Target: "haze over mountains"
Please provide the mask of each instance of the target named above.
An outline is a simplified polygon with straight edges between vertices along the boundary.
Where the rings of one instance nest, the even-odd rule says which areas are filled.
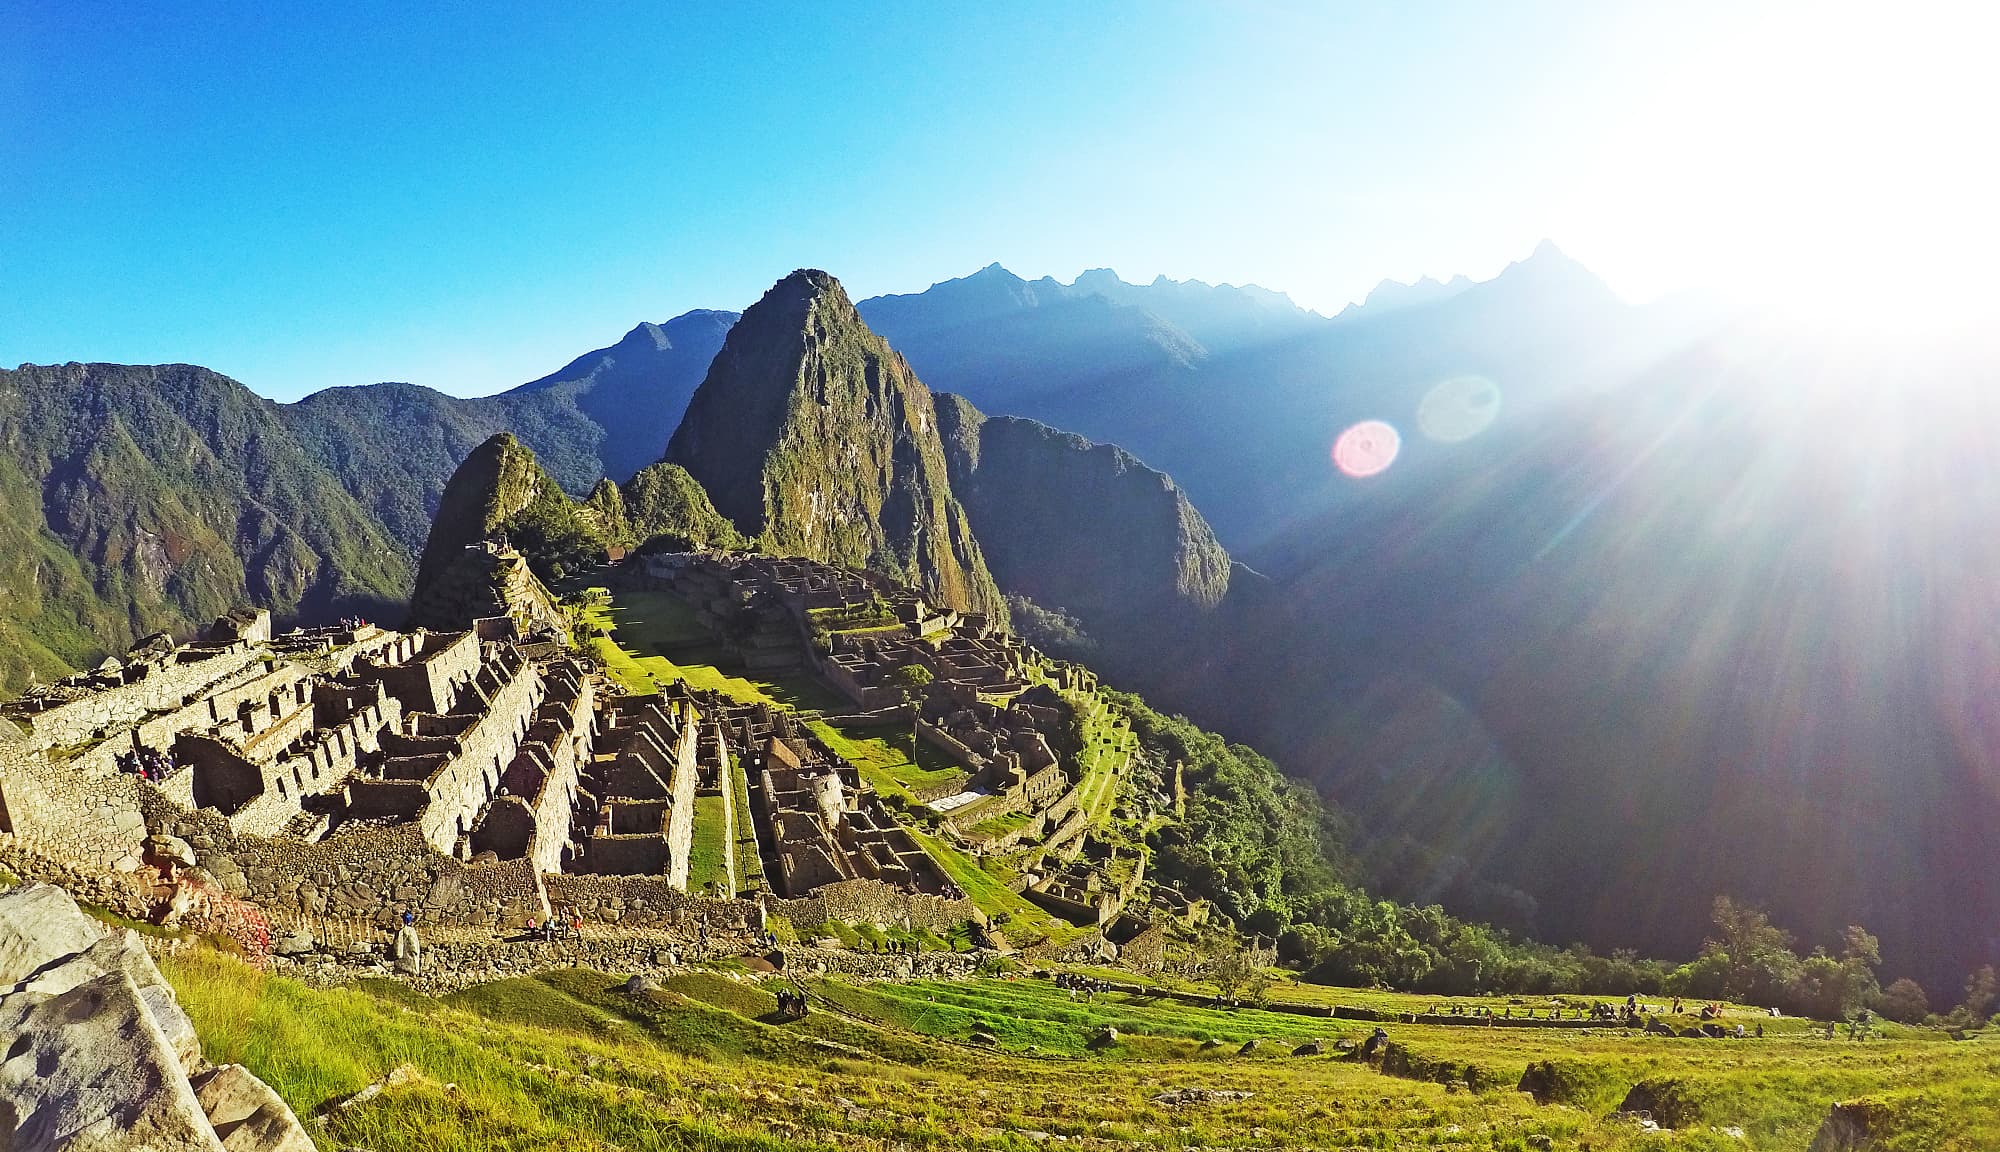
[[[1879,364],[1671,306],[1630,307],[1551,245],[1490,280],[1387,285],[1332,319],[1260,289],[1084,276],[1026,281],[995,265],[920,293],[851,302],[825,273],[795,273],[748,313],[689,312],[501,395],[464,400],[403,383],[336,389],[277,406],[204,369],[81,365],[0,374],[0,527],[17,541],[0,564],[13,677],[97,659],[78,637],[186,626],[246,597],[306,616],[402,597],[447,479],[477,446],[510,431],[573,497],[610,478],[664,523],[713,525],[716,511],[768,545],[894,569],[973,609],[1008,593],[1075,614],[1111,677],[1269,753],[1353,812],[1383,889],[1558,938],[1686,953],[1717,891],[1763,902],[1817,941],[1858,920],[1880,934],[1894,965],[1952,980],[2000,948],[2000,884],[1982,846],[2000,814],[2000,733],[1991,721],[2000,548],[1986,543],[2000,500],[1984,469],[1994,414],[1977,390],[1913,391],[1909,382],[1988,378],[1988,365],[1903,355]],[[1329,459],[1337,435],[1364,419],[1394,425],[1400,448],[1381,474],[1357,480]]]

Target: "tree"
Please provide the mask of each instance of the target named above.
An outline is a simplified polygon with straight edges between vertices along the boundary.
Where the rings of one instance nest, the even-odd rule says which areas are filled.
[[[1233,998],[1236,990],[1251,979],[1255,967],[1243,949],[1232,942],[1221,945],[1211,952],[1204,966],[1208,977],[1217,987],[1223,998]]]
[[[909,664],[897,669],[893,676],[895,682],[907,688],[920,689],[927,687],[934,681],[934,675],[928,668],[920,664]]]
[[[1875,999],[1875,1010],[1885,1018],[1907,1024],[1921,1023],[1929,1013],[1930,1009],[1926,993],[1916,982],[1908,978],[1900,978],[1893,982]]]
[[[2000,1005],[2000,975],[1992,965],[1985,965],[1970,975],[1965,988],[1965,999],[1959,1007],[1959,1013],[1966,1017],[1969,1023],[1976,1025],[1987,1020]]]
[[[1711,917],[1721,939],[1709,942],[1709,947],[1728,954],[1728,973],[1725,983],[1725,995],[1735,999],[1769,1004],[1784,996],[1800,974],[1801,962],[1790,949],[1791,935],[1770,923],[1767,913],[1752,906],[1738,903],[1726,895],[1715,898]]]

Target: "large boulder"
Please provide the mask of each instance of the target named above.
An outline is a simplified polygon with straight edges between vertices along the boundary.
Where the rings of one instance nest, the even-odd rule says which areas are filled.
[[[231,1152],[315,1152],[314,1146],[292,1110],[278,1095],[241,1065],[230,1064],[218,1067],[191,1082],[196,1096],[223,1147]]]
[[[121,971],[105,973],[54,996],[22,991],[0,1000],[0,1034],[15,1037],[0,1068],[0,1093],[15,1128],[8,1136],[10,1148],[87,1148],[97,1152],[224,1152],[190,1086],[180,1061],[130,976]]]
[[[53,961],[86,950],[106,935],[106,927],[82,913],[64,890],[48,884],[32,883],[0,892],[0,989],[23,982]]]
[[[282,1100],[241,1067],[207,1070],[195,1029],[134,931],[109,932],[81,912],[65,891],[48,885],[31,885],[0,893],[0,1037],[7,1038],[0,1056],[0,1150],[59,1149],[75,1152],[312,1152],[312,1143]]]

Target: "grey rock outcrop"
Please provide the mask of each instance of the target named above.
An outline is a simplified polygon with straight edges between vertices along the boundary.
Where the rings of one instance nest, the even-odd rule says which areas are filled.
[[[238,1066],[210,1069],[202,1057],[195,1028],[133,931],[108,929],[81,912],[66,892],[50,885],[33,884],[0,891],[0,1037],[7,1038],[0,1060],[0,1149],[63,1152],[311,1152],[313,1145],[296,1118],[275,1093]]]
[[[241,1065],[231,1064],[217,1067],[191,1082],[197,1098],[224,1148],[234,1152],[314,1152],[314,1148],[292,1110],[278,1095]]]

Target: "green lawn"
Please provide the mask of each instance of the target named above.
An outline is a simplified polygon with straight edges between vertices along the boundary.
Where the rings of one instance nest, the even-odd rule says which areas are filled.
[[[674,976],[661,991],[626,995],[621,974],[571,970],[499,981],[434,1000],[376,980],[364,988],[316,990],[200,949],[161,961],[212,1062],[243,1062],[305,1118],[406,1063],[416,1079],[309,1124],[320,1147],[435,1152],[631,1149],[974,1149],[1001,1152],[1068,1145],[1096,1149],[1404,1148],[1803,1152],[1832,1101],[1867,1096],[1880,1123],[1876,1146],[1888,1152],[1968,1152],[2000,1146],[2000,1041],[1891,1040],[1871,1042],[1674,1040],[1579,1033],[1389,1025],[1394,1059],[1380,1069],[1329,1046],[1363,1037],[1374,1026],[1246,1009],[1224,1011],[1147,996],[1100,995],[1085,1004],[1039,979],[812,986],[847,1011],[819,1003],[804,1021],[780,1020],[769,987],[740,982],[721,970]],[[1684,1106],[1681,1131],[1649,1135],[1611,1110],[1642,1079]],[[1153,1098],[1183,1086],[1238,1094],[1175,1106]],[[1514,1086],[1532,1063],[1557,1087],[1541,1101]],[[1089,1039],[1105,1024],[1119,1029],[1116,1044],[1093,1049]],[[1290,1056],[1306,1039],[1330,1042],[1325,1056]],[[968,1044],[975,1030],[993,1034],[998,1048]],[[1246,1039],[1261,1041],[1252,1056],[1235,1055]],[[1471,1091],[1439,1083],[1471,1077]]]
[[[701,893],[710,891],[710,885],[728,885],[729,854],[732,850],[730,829],[727,825],[724,798],[720,794],[696,796],[694,824],[689,853],[688,892]]]
[[[808,726],[833,751],[860,769],[865,779],[882,795],[901,795],[914,805],[916,792],[966,779],[967,773],[941,752],[916,738],[910,729],[884,727],[846,731],[819,720]]]
[[[591,605],[584,610],[583,619],[597,634],[592,640],[592,651],[603,661],[609,673],[633,692],[650,692],[679,678],[702,690],[716,691],[746,703],[767,703],[800,710],[843,710],[844,700],[806,674],[772,678],[729,675],[712,664],[690,659],[690,653],[713,655],[714,648],[685,603],[666,593],[627,590],[616,593],[612,603]]]

